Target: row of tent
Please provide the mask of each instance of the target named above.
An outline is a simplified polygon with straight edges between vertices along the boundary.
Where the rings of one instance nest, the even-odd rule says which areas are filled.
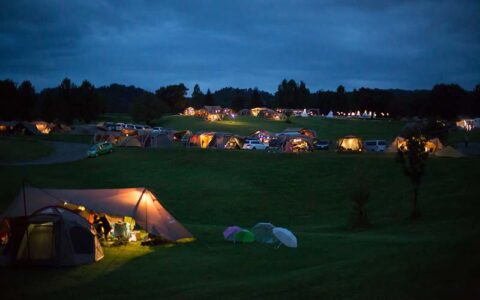
[[[28,135],[38,135],[47,134],[55,132],[68,132],[72,129],[66,125],[60,124],[50,123],[42,121],[36,121],[30,122],[22,121],[24,122],[14,121],[0,121],[0,134]]]
[[[262,143],[272,145],[272,140],[276,141],[275,147],[284,152],[294,152],[311,151],[314,147],[313,140],[316,136],[315,131],[304,129],[288,129],[287,131],[277,134],[263,130],[259,130],[254,132],[248,136],[241,136],[226,132],[201,132],[189,135],[185,140],[185,145],[188,147],[210,148],[221,149],[242,149],[242,148],[247,139],[259,139]]]
[[[116,219],[131,218],[148,234],[166,242],[186,242],[194,240],[193,235],[166,210],[154,194],[146,188],[100,189],[43,189],[32,187],[25,187],[7,209],[0,217],[0,236],[7,241],[6,248],[0,255],[0,264],[71,266],[93,263],[103,258],[103,251],[95,230],[91,221],[93,214],[103,214]]]
[[[94,143],[109,142],[119,147],[131,147],[154,148],[168,148],[173,145],[174,137],[173,135],[162,133],[150,133],[142,135],[136,135],[132,136],[128,135],[125,135],[120,132],[113,131],[109,132],[105,131],[99,131],[94,134],[93,141]]]

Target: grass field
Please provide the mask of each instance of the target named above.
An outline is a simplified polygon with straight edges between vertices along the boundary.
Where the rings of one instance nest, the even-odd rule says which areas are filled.
[[[327,152],[296,155],[240,151],[223,151],[175,148],[170,150],[120,149],[109,155],[73,163],[45,166],[11,167],[0,166],[0,211],[4,210],[17,194],[24,176],[36,185],[54,188],[106,188],[144,186],[152,190],[168,210],[196,236],[196,242],[168,247],[144,247],[137,245],[105,249],[105,259],[95,264],[76,268],[54,269],[31,269],[9,268],[0,269],[2,299],[24,298],[35,299],[156,299],[164,297],[179,299],[269,298],[274,299],[310,298],[337,299],[474,299],[480,297],[480,221],[478,217],[480,210],[478,179],[480,175],[480,159],[475,157],[460,159],[428,159],[427,171],[420,195],[420,205],[424,218],[416,223],[409,220],[411,189],[393,155],[383,154],[343,155]],[[290,228],[298,237],[299,249],[278,248],[258,244],[234,245],[223,241],[222,230],[231,225],[249,227],[260,221],[268,221],[278,226]],[[350,198],[353,182],[364,181],[371,183],[371,199],[367,207],[373,226],[367,230],[353,231],[348,229],[348,221],[353,208]],[[311,126],[321,135],[323,126],[333,126],[331,136],[353,133],[382,138],[396,135],[397,124],[376,126],[348,125],[333,123]],[[258,124],[239,125],[238,133],[247,132]],[[5,147],[17,147],[12,142]],[[276,131],[274,127],[265,129]]]
[[[38,139],[34,138],[24,137],[2,137],[0,140],[0,162],[24,161],[37,159],[48,155],[52,153],[53,149],[48,144],[44,143]]]

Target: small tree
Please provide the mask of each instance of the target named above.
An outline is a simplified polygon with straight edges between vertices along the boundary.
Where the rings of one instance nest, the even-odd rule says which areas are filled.
[[[421,215],[418,205],[418,195],[423,176],[425,172],[426,159],[429,157],[425,150],[426,139],[418,135],[410,135],[407,139],[407,146],[405,151],[398,151],[397,160],[402,166],[405,175],[409,178],[413,188],[413,197],[411,217],[412,220],[420,219]]]
[[[354,206],[350,221],[350,226],[352,229],[365,228],[369,227],[371,225],[369,217],[367,213],[366,206],[370,198],[371,181],[367,178],[365,178],[365,168],[360,167],[359,169],[358,167],[353,170],[352,174],[351,182],[348,187],[351,191],[350,196]]]
[[[293,113],[293,111],[288,109],[285,112],[286,119],[285,122],[289,124],[293,123],[292,122],[290,119],[290,118]]]

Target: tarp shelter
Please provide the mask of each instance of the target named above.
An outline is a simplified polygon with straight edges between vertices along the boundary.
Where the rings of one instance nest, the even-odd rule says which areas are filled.
[[[460,152],[454,148],[450,146],[447,146],[435,152],[434,155],[440,157],[459,158],[464,157],[464,155]]]
[[[95,262],[103,258],[104,254],[101,246],[96,235],[96,232],[86,219],[75,213],[67,209],[56,206],[52,206],[41,209],[26,217],[18,217],[10,219],[9,224],[10,230],[10,237],[7,244],[3,263],[10,264],[42,265],[57,266],[73,266],[91,263]]]
[[[337,143],[337,150],[340,152],[362,152],[363,150],[363,142],[360,138],[350,135],[339,139]]]
[[[154,194],[145,188],[100,189],[42,189],[31,187],[25,187],[25,196],[26,208],[24,205],[24,193],[21,191],[15,200],[0,218],[0,223],[8,219],[24,216],[26,210],[26,215],[30,215],[40,209],[50,206],[62,206],[71,205],[82,206],[89,210],[99,213],[103,213],[114,216],[121,217],[130,217],[135,219],[136,223],[147,232],[164,240],[173,242],[193,238],[192,234],[179,223],[161,204]]]
[[[284,133],[288,133],[292,132],[294,133],[298,133],[302,135],[304,135],[311,138],[316,138],[317,136],[316,132],[314,130],[303,128],[288,128],[283,131]]]

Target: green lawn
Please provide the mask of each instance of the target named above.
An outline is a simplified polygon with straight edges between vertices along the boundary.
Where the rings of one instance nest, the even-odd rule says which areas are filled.
[[[37,159],[42,157],[47,156],[52,153],[53,149],[50,145],[44,143],[37,138],[25,137],[0,137],[0,162],[24,161]]]
[[[159,123],[161,126],[170,127],[177,129],[188,129],[194,131],[225,131],[243,135],[247,135],[257,130],[262,129],[274,132],[280,132],[287,128],[292,127],[315,129],[320,139],[326,139],[335,140],[346,135],[357,135],[365,139],[385,139],[392,140],[398,135],[402,128],[404,123],[399,121],[381,120],[353,120],[337,119],[315,118],[299,118],[291,117],[292,123],[289,124],[284,121],[276,121],[260,118],[239,116],[232,120],[228,120],[216,122],[207,122],[201,118],[180,116],[169,116],[161,119]]]
[[[0,269],[2,299],[20,298],[43,299],[172,299],[277,298],[414,299],[465,299],[478,297],[480,278],[480,209],[478,181],[480,177],[480,158],[450,159],[430,158],[420,197],[423,219],[415,223],[408,221],[411,193],[410,186],[391,154],[338,155],[332,152],[295,155],[240,151],[223,151],[192,149],[151,150],[139,149],[118,149],[114,154],[72,163],[47,166],[0,167],[0,211],[5,208],[18,192],[23,176],[38,186],[57,188],[104,188],[146,186],[155,193],[167,209],[197,237],[196,242],[168,247],[144,247],[136,245],[105,249],[106,258],[95,264],[76,268],[56,269]],[[232,224],[249,227],[260,221],[269,221],[276,225],[290,228],[298,237],[299,249],[276,248],[259,244],[235,245],[222,241],[222,229]],[[352,204],[349,197],[352,183],[359,180],[372,182],[371,199],[367,208],[374,226],[370,230],[348,231],[347,221],[352,211]],[[378,125],[377,133],[362,124],[355,133],[387,138],[396,134]],[[341,127],[328,135],[346,134]],[[241,125],[238,132],[247,132],[252,128]]]

